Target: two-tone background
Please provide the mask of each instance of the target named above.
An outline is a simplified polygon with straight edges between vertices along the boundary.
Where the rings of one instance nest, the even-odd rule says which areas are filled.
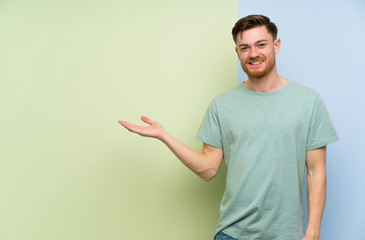
[[[219,203],[224,189],[225,167],[209,184],[202,181],[182,165],[164,145],[152,139],[142,138],[126,131],[116,122],[121,119],[138,123],[142,114],[162,123],[166,129],[187,144],[198,150],[202,147],[195,137],[205,111],[214,96],[235,86],[245,78],[241,71],[237,71],[237,60],[230,31],[237,18],[254,13],[267,14],[278,25],[282,48],[277,58],[279,74],[318,90],[326,104],[341,140],[328,147],[328,197],[321,240],[363,240],[364,192],[364,87],[363,61],[364,55],[365,4],[361,0],[344,1],[261,1],[169,1],[165,0],[141,1],[31,0],[1,0],[0,5],[0,240],[46,240],[195,239],[211,239],[219,216]]]

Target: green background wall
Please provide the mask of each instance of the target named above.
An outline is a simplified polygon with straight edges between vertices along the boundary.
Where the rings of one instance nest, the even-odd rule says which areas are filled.
[[[56,240],[185,239],[211,239],[218,216],[219,203],[224,187],[224,170],[211,182],[205,183],[183,166],[164,145],[152,139],[142,138],[128,132],[116,122],[121,119],[138,123],[140,115],[146,115],[160,122],[174,135],[197,150],[201,150],[201,143],[194,139],[205,111],[214,96],[236,85],[237,80],[236,59],[230,31],[237,18],[237,1],[199,1],[193,0],[175,1],[88,1],[84,0],[52,1],[39,0],[27,1],[0,1],[0,189],[0,240]]]

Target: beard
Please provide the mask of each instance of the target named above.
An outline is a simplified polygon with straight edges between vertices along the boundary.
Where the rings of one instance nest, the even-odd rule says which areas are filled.
[[[248,77],[253,78],[262,78],[274,68],[276,61],[274,56],[269,57],[271,58],[262,57],[254,58],[256,59],[251,58],[247,60],[244,62],[241,61],[241,66],[243,70],[247,75]],[[264,60],[264,64],[265,62],[266,64],[265,68],[261,70],[257,69],[251,69],[246,66],[250,63],[248,62],[253,62],[262,61],[260,60]]]

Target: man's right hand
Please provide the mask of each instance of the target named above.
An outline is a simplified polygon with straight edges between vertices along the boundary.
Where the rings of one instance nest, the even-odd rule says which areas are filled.
[[[146,123],[150,126],[142,126],[123,121],[118,122],[130,131],[138,134],[145,137],[151,137],[156,138],[160,140],[167,145],[170,149],[177,157],[185,165],[193,171],[200,177],[206,181],[208,181],[216,175],[221,164],[223,159],[223,150],[219,148],[205,144],[204,144],[202,153],[198,152],[184,144],[164,130],[161,124],[155,122],[148,118],[142,115],[141,120]]]
[[[120,120],[119,123],[123,126],[130,131],[145,137],[151,137],[161,139],[165,131],[164,130],[162,126],[162,125],[157,122],[155,122],[148,118],[148,117],[143,116],[142,115],[141,120],[149,125],[150,126],[142,126],[123,121]]]

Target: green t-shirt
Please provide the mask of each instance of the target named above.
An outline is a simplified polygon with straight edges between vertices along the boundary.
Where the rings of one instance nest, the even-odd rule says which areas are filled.
[[[338,140],[337,135],[325,106],[318,93],[293,81],[288,80],[286,84],[278,90],[271,92],[254,92],[246,89],[242,84],[214,98],[203,120],[197,136],[199,140],[207,144],[223,149],[225,161],[228,167],[225,191],[221,202],[220,213],[220,218],[215,232],[223,231],[227,234],[239,240],[300,240],[302,236],[302,200],[305,175],[305,163],[306,151],[324,146]]]

